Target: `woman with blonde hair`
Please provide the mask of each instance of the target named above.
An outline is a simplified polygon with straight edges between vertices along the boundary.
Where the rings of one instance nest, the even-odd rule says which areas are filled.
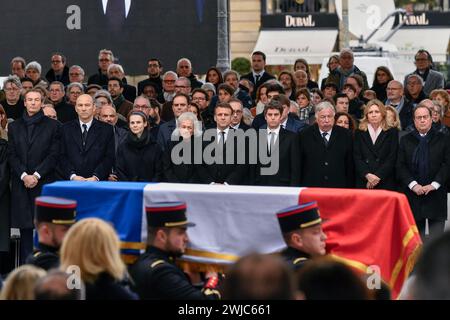
[[[359,128],[355,133],[354,152],[354,156],[356,175],[356,187],[358,188],[395,190],[396,188],[394,171],[395,167],[398,147],[398,130],[395,128],[390,128],[386,121],[386,108],[381,101],[375,99],[368,102],[364,110],[364,116],[360,123]]]
[[[385,105],[387,114],[386,115],[386,120],[387,124],[389,127],[399,129],[397,130],[401,131],[401,124],[398,112],[397,111],[394,107],[390,106],[386,106]]]
[[[38,280],[46,275],[46,271],[40,268],[30,265],[24,265],[12,271],[8,276],[5,281],[3,289],[0,295],[0,300],[34,300],[34,288]]]
[[[61,249],[61,270],[65,271],[74,266],[78,267],[80,272],[80,276],[86,287],[86,300],[130,300],[137,299],[137,295],[130,291],[123,283],[127,275],[126,267],[120,256],[120,241],[113,227],[108,223],[97,218],[88,218],[80,221],[70,228],[64,239]]]

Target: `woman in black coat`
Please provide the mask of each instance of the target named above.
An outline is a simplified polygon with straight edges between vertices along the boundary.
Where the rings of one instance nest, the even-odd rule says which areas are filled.
[[[178,125],[173,134],[174,136],[178,137],[177,141],[170,141],[168,149],[164,152],[163,161],[165,181],[175,183],[200,183],[200,178],[198,175],[198,171],[201,167],[201,161],[197,166],[194,162],[195,149],[196,143],[199,148],[197,152],[202,152],[202,142],[201,138],[202,134],[201,129],[201,123],[197,119],[194,113],[190,112],[185,112],[178,119]],[[186,154],[184,153],[189,150],[191,154]],[[174,154],[172,156],[172,150]]]
[[[398,130],[394,128],[389,128],[386,121],[386,109],[382,102],[378,100],[370,100],[364,110],[364,116],[360,124],[359,129],[355,133],[354,156],[356,175],[356,187],[368,189],[381,189],[396,190],[395,175],[394,171],[395,167],[398,148]]]
[[[130,130],[127,137],[118,147],[116,163],[117,174],[119,181],[123,181],[156,182],[161,181],[162,175],[162,167],[161,165],[162,151],[148,130],[148,121],[146,115],[140,111],[132,111],[128,117],[128,123]]]

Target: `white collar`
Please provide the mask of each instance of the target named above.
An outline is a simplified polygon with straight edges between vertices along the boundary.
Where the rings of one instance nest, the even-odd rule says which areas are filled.
[[[93,120],[92,118],[89,122],[85,123],[80,120],[79,121],[80,127],[83,131],[83,124],[86,124],[87,128],[87,130],[88,132],[91,126],[92,126]]]
[[[269,135],[272,131],[273,132],[278,136],[281,128],[281,126],[279,126],[275,129],[270,129],[268,126],[267,131],[267,132]]]

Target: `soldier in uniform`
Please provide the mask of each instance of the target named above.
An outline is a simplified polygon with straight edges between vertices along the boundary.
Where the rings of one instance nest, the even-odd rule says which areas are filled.
[[[59,267],[60,261],[58,252],[62,243],[64,237],[69,228],[75,223],[77,201],[61,198],[43,196],[35,198],[35,225],[37,230],[39,241],[38,246],[31,255],[27,258],[26,263],[34,265],[46,270]]]
[[[277,212],[277,216],[284,240],[288,247],[280,253],[294,270],[298,270],[311,258],[317,256],[321,256],[326,254],[325,244],[326,236],[322,229],[322,220],[319,214],[317,202],[311,202],[303,204],[296,205]]]
[[[218,277],[216,273],[209,273],[205,280],[206,284],[201,289],[192,285],[188,277],[175,264],[175,259],[184,254],[188,240],[187,232],[187,228],[196,225],[187,221],[186,212],[186,204],[182,202],[165,202],[163,203],[154,203],[150,206],[146,207],[146,211],[148,226],[148,246],[145,252],[130,269],[130,273],[134,281],[135,285],[134,291],[137,292],[141,299],[170,299],[193,300],[216,299],[220,299],[220,292],[216,290],[218,283]]]

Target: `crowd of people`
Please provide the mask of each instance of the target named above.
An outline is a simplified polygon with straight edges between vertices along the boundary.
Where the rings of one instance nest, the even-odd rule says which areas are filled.
[[[162,212],[175,212],[175,216],[185,222],[183,204],[171,205],[168,209],[148,208],[150,248],[141,258],[156,274],[136,266],[129,277],[118,261],[117,235],[96,219],[77,224],[67,234],[77,246],[72,253],[61,238],[68,228],[54,228],[56,218],[39,224],[38,211],[46,205],[36,201],[44,184],[59,180],[86,181],[136,181],[244,185],[380,189],[403,192],[407,197],[421,235],[425,237],[427,220],[430,234],[443,234],[447,212],[447,193],[450,165],[450,97],[445,88],[443,75],[434,69],[431,55],[424,49],[415,54],[415,69],[401,81],[395,80],[390,70],[383,66],[377,67],[371,88],[364,72],[354,65],[353,51],[345,49],[328,60],[329,75],[319,84],[313,81],[307,60],[298,58],[291,70],[282,71],[276,78],[265,70],[266,58],[263,52],[253,52],[250,73],[240,76],[234,69],[222,72],[214,66],[207,70],[204,83],[195,74],[188,58],[178,60],[175,71],[164,71],[161,61],[155,58],[148,59],[147,78],[135,86],[128,84],[123,66],[116,64],[111,50],[102,49],[98,56],[99,72],[86,78],[83,68],[77,65],[68,66],[63,53],[52,53],[50,69],[43,78],[41,65],[36,61],[28,62],[19,56],[11,60],[11,74],[4,82],[0,98],[0,252],[10,251],[10,227],[20,229],[19,264],[25,264],[33,254],[33,230],[50,239],[39,248],[38,256],[55,255],[61,245],[61,268],[76,264],[82,268],[83,281],[91,284],[99,281],[101,288],[93,286],[81,295],[101,296],[106,287],[115,298],[175,298],[218,297],[219,274],[205,275],[193,282],[204,283],[203,289],[194,288],[184,274],[172,266],[171,246],[186,246],[186,227],[164,230],[165,217],[157,216]],[[296,296],[290,275],[267,271],[281,263],[277,258],[254,255],[242,259],[231,273],[238,277],[261,277],[266,273],[284,280],[283,298]],[[29,281],[52,287],[65,279],[65,274],[57,271],[46,274],[27,265],[15,270],[10,276],[22,277],[21,273],[29,274]],[[346,270],[334,262],[322,260],[311,271],[311,277],[320,276],[320,267],[326,273],[333,269],[345,279]],[[302,236],[290,230],[284,237],[288,246],[300,243],[300,251],[304,252]],[[85,243],[99,243],[91,257],[78,256]],[[228,297],[251,297],[251,287],[237,291],[228,287]],[[304,257],[293,249],[286,253],[298,264]],[[354,283],[355,295],[362,298],[371,296]],[[314,233],[323,247],[326,238],[321,229]],[[314,208],[297,209],[290,213],[295,217],[302,212],[314,212]],[[250,267],[267,266],[259,275],[248,271]],[[316,291],[307,279],[302,285]],[[103,232],[106,243],[96,240]],[[95,258],[107,254],[102,262]],[[273,291],[264,297],[276,297]],[[136,294],[125,287],[135,287]]]

